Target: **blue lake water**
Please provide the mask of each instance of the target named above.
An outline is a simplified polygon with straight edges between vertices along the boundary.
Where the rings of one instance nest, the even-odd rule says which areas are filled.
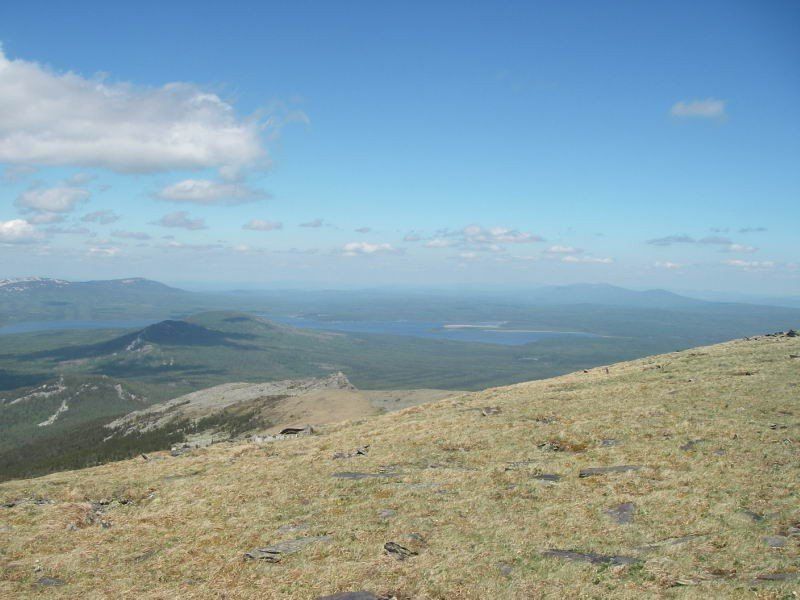
[[[300,317],[279,316],[262,314],[261,316],[275,322],[298,328],[353,333],[396,335],[430,339],[510,345],[521,345],[551,338],[576,337],[598,337],[592,334],[579,332],[537,331],[503,329],[502,323],[477,323],[462,327],[456,327],[439,322],[397,321],[331,321]],[[124,329],[133,329],[147,326],[158,321],[152,320],[72,320],[21,322],[0,326],[0,336],[4,335],[59,330]]]
[[[398,321],[335,321],[319,320],[303,317],[291,317],[268,315],[259,315],[275,322],[299,328],[354,333],[385,334],[408,336],[422,338],[507,345],[521,345],[546,339],[569,337],[598,337],[591,333],[518,330],[502,329],[502,323],[477,323],[464,327],[456,327],[438,322]]]
[[[0,326],[0,335],[14,334],[58,330],[80,330],[103,329],[130,329],[142,327],[155,323],[157,320],[103,320],[99,321],[91,320],[36,321],[16,323]]]

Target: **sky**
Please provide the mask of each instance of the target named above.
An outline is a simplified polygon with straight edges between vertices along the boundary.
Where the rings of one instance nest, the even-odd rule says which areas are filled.
[[[796,2],[342,2],[136,3],[27,1],[0,4],[0,278],[32,276],[85,279],[141,276],[168,282],[256,287],[441,286],[514,286],[598,282],[637,287],[800,295],[800,5]]]

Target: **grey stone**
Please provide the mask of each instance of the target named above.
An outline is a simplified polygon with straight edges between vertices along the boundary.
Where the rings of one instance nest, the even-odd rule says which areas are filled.
[[[696,445],[706,440],[702,439],[696,439],[694,440],[690,440],[688,441],[684,444],[680,446],[680,449],[685,451],[689,451],[694,449]]]
[[[769,573],[758,575],[755,579],[756,582],[769,581],[791,581],[796,579],[800,579],[800,572],[778,572],[774,573]]]
[[[624,502],[606,511],[605,511],[617,524],[628,524],[632,522],[636,511],[636,508],[634,504],[630,502]]]
[[[390,472],[378,473],[350,472],[337,472],[331,476],[338,479],[359,480],[374,478],[381,478],[398,477],[397,473]]]
[[[383,509],[378,512],[378,514],[379,518],[384,519],[384,520],[392,518],[396,515],[396,511],[391,509]]]
[[[402,561],[414,556],[419,555],[417,551],[412,550],[394,542],[388,542],[383,546],[386,553],[398,560]]]
[[[305,523],[289,523],[291,524],[286,524],[278,528],[276,532],[281,534],[307,530],[311,527]]]
[[[492,416],[500,414],[502,411],[500,407],[487,406],[481,409],[481,414],[484,416]]]
[[[345,459],[352,458],[358,456],[364,456],[368,454],[369,445],[365,445],[357,448],[349,452],[337,452],[333,454],[333,459]]]
[[[594,564],[625,565],[637,564],[641,560],[631,557],[616,555],[604,555],[593,553],[586,553],[567,550],[548,550],[543,553],[544,556],[558,558],[575,562],[588,562]]]
[[[620,465],[616,466],[588,468],[580,470],[579,477],[581,478],[612,473],[616,473],[640,470],[643,467],[636,465]]]
[[[765,536],[763,539],[766,545],[772,548],[781,548],[785,547],[788,541],[788,538],[783,536]]]
[[[379,600],[379,597],[370,592],[362,591],[358,591],[354,592],[344,592],[318,597],[317,600]]]
[[[764,520],[764,515],[755,512],[750,510],[742,510],[741,513],[751,519],[755,522],[759,522]]]
[[[326,534],[322,536],[311,536],[299,538],[282,542],[263,548],[257,548],[245,554],[245,558],[252,559],[264,560],[268,562],[279,562],[285,556],[295,554],[307,546],[316,543],[329,542],[332,538]]]
[[[562,476],[555,474],[551,474],[543,473],[534,476],[534,479],[541,481],[553,483],[557,482],[561,480]]]
[[[36,585],[49,587],[52,586],[61,586],[66,585],[66,581],[62,579],[53,577],[42,577],[36,581]]]
[[[513,575],[513,567],[506,563],[498,563],[498,569],[503,576],[509,578]]]
[[[315,432],[311,425],[307,425],[301,428],[295,427],[289,427],[282,429],[279,433],[279,435],[290,436],[302,436],[311,435]]]
[[[691,534],[683,536],[667,538],[638,548],[640,550],[645,552],[655,550],[663,547],[679,545],[707,537],[707,534]]]
[[[602,439],[600,445],[603,447],[613,447],[619,445],[619,441],[616,439],[609,438],[607,439]]]

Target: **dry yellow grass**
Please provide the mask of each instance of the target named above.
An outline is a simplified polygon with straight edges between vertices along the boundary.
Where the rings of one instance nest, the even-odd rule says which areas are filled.
[[[489,390],[365,420],[323,427],[320,435],[265,445],[219,445],[173,459],[165,453],[90,469],[0,485],[0,498],[6,502],[31,499],[0,510],[0,596],[11,598],[39,595],[56,598],[312,598],[341,591],[362,589],[403,598],[475,599],[498,598],[792,598],[800,585],[800,553],[795,528],[800,520],[798,485],[800,478],[800,358],[800,338],[766,337],[649,358],[542,381]],[[275,564],[243,559],[244,552],[280,541],[313,535],[331,535],[330,542],[313,544]],[[592,564],[542,556],[548,548],[631,557],[640,561],[629,565]],[[640,464],[640,470],[580,478],[581,468]],[[606,512],[625,501],[636,505],[632,524],[617,524]],[[400,562],[382,550],[390,540],[420,552]],[[331,476],[342,471],[398,474],[351,481]],[[368,455],[334,461],[332,454],[370,444]],[[763,537],[783,535],[783,548],[770,548]],[[61,579],[62,586],[36,585],[43,576]],[[562,475],[556,484],[536,479],[539,474]],[[92,502],[115,500],[98,515]],[[778,574],[786,581],[757,580]],[[287,524],[305,526],[288,532]]]

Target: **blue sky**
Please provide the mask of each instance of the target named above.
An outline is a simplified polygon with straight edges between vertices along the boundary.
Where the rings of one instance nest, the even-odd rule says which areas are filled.
[[[258,285],[409,285],[607,282],[631,286],[800,294],[800,40],[800,5],[794,2],[726,2],[406,3],[168,3],[32,3],[0,6],[0,277],[39,275],[72,278],[142,276],[173,282],[200,281]]]

